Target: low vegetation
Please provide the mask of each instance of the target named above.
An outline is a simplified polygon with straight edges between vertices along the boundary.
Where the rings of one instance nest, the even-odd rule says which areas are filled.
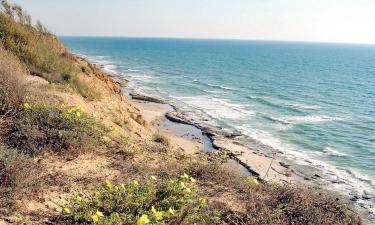
[[[21,153],[14,149],[10,149],[2,144],[0,144],[0,214],[5,213],[4,210],[10,210],[14,205],[14,201],[18,199],[25,198],[29,198],[38,192],[42,182],[39,178],[38,172],[39,168],[35,164],[30,157]]]
[[[5,142],[10,146],[16,148],[25,153],[32,155],[37,154],[44,150],[50,150],[62,155],[71,154],[76,153],[95,148],[100,145],[100,141],[106,130],[103,126],[98,123],[85,113],[81,107],[75,108],[76,107],[59,108],[40,105],[34,105],[27,103],[23,103],[23,109],[14,118],[11,128],[6,137]]]
[[[68,52],[65,48],[59,41],[56,36],[49,32],[39,21],[33,26],[30,15],[19,6],[15,4],[11,4],[4,0],[2,0],[0,7],[0,44],[8,51],[15,55],[27,68],[32,74],[42,77],[53,83],[64,83],[70,85],[84,97],[93,100],[101,98],[100,93],[94,90],[86,83],[78,75],[81,70],[74,64],[75,56]]]
[[[73,224],[82,224],[91,223],[107,225],[112,224],[135,224],[139,225],[150,224],[214,224],[219,221],[218,213],[208,207],[206,198],[199,196],[195,187],[196,180],[184,173],[182,176],[176,179],[160,180],[155,176],[151,176],[147,182],[141,184],[135,180],[117,185],[113,185],[109,180],[105,180],[103,185],[97,187],[94,193],[88,195],[84,193],[78,195],[72,199],[70,204],[62,210],[65,215],[65,220]]]
[[[157,133],[154,133],[153,138],[154,141],[161,144],[166,145],[164,146],[169,146],[170,144],[170,140],[166,136],[159,132],[155,132]]]

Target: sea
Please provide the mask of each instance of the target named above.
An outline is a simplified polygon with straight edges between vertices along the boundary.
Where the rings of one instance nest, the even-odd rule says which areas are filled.
[[[99,65],[118,80],[129,80],[126,89],[163,99],[178,107],[194,120],[207,126],[219,127],[229,132],[237,132],[242,134],[242,139],[247,141],[248,145],[260,151],[264,150],[277,152],[281,157],[295,165],[295,170],[302,172],[319,175],[323,187],[347,195],[372,214],[375,212],[375,46],[371,45],[262,41],[180,39],[138,38],[85,37],[60,37],[64,44],[75,54],[82,56]]]

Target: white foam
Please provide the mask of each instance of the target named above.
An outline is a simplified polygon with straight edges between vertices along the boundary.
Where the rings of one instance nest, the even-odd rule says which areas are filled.
[[[245,109],[244,106],[238,104],[234,104],[222,99],[214,98],[207,96],[183,97],[178,97],[170,96],[170,97],[178,100],[183,102],[188,105],[199,109],[208,116],[212,118],[219,119],[240,119],[251,116],[255,115],[255,113],[251,111]]]
[[[338,157],[346,156],[346,154],[330,147],[326,147],[323,151],[326,155]]]
[[[319,109],[322,107],[315,105],[307,105],[299,103],[286,103],[287,106],[289,106],[299,109]]]
[[[346,120],[349,118],[331,116],[321,115],[308,115],[306,116],[292,116],[288,117],[278,118],[273,117],[273,119],[280,121],[284,123],[296,124],[311,123],[318,123],[334,121],[341,121]]]
[[[235,90],[235,88],[223,86],[224,85],[216,85],[208,83],[207,86],[214,87],[214,88],[218,88],[226,90]]]
[[[208,90],[204,89],[203,91],[207,93],[218,94],[223,93],[220,91]]]

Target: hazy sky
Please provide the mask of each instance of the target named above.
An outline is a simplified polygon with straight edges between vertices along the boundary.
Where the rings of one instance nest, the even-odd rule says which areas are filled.
[[[21,4],[34,18],[38,18],[51,30],[59,35],[112,36],[161,37],[213,38],[276,40],[316,41],[333,42],[370,43],[375,44],[375,0],[14,0],[14,2]]]

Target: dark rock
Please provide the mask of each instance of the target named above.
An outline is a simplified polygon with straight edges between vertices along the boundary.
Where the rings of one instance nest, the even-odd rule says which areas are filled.
[[[279,162],[280,165],[285,168],[289,168],[291,166],[283,162]]]
[[[164,101],[159,99],[148,96],[132,93],[130,93],[130,95],[132,98],[132,99],[144,101],[156,103],[163,104],[167,104]]]

